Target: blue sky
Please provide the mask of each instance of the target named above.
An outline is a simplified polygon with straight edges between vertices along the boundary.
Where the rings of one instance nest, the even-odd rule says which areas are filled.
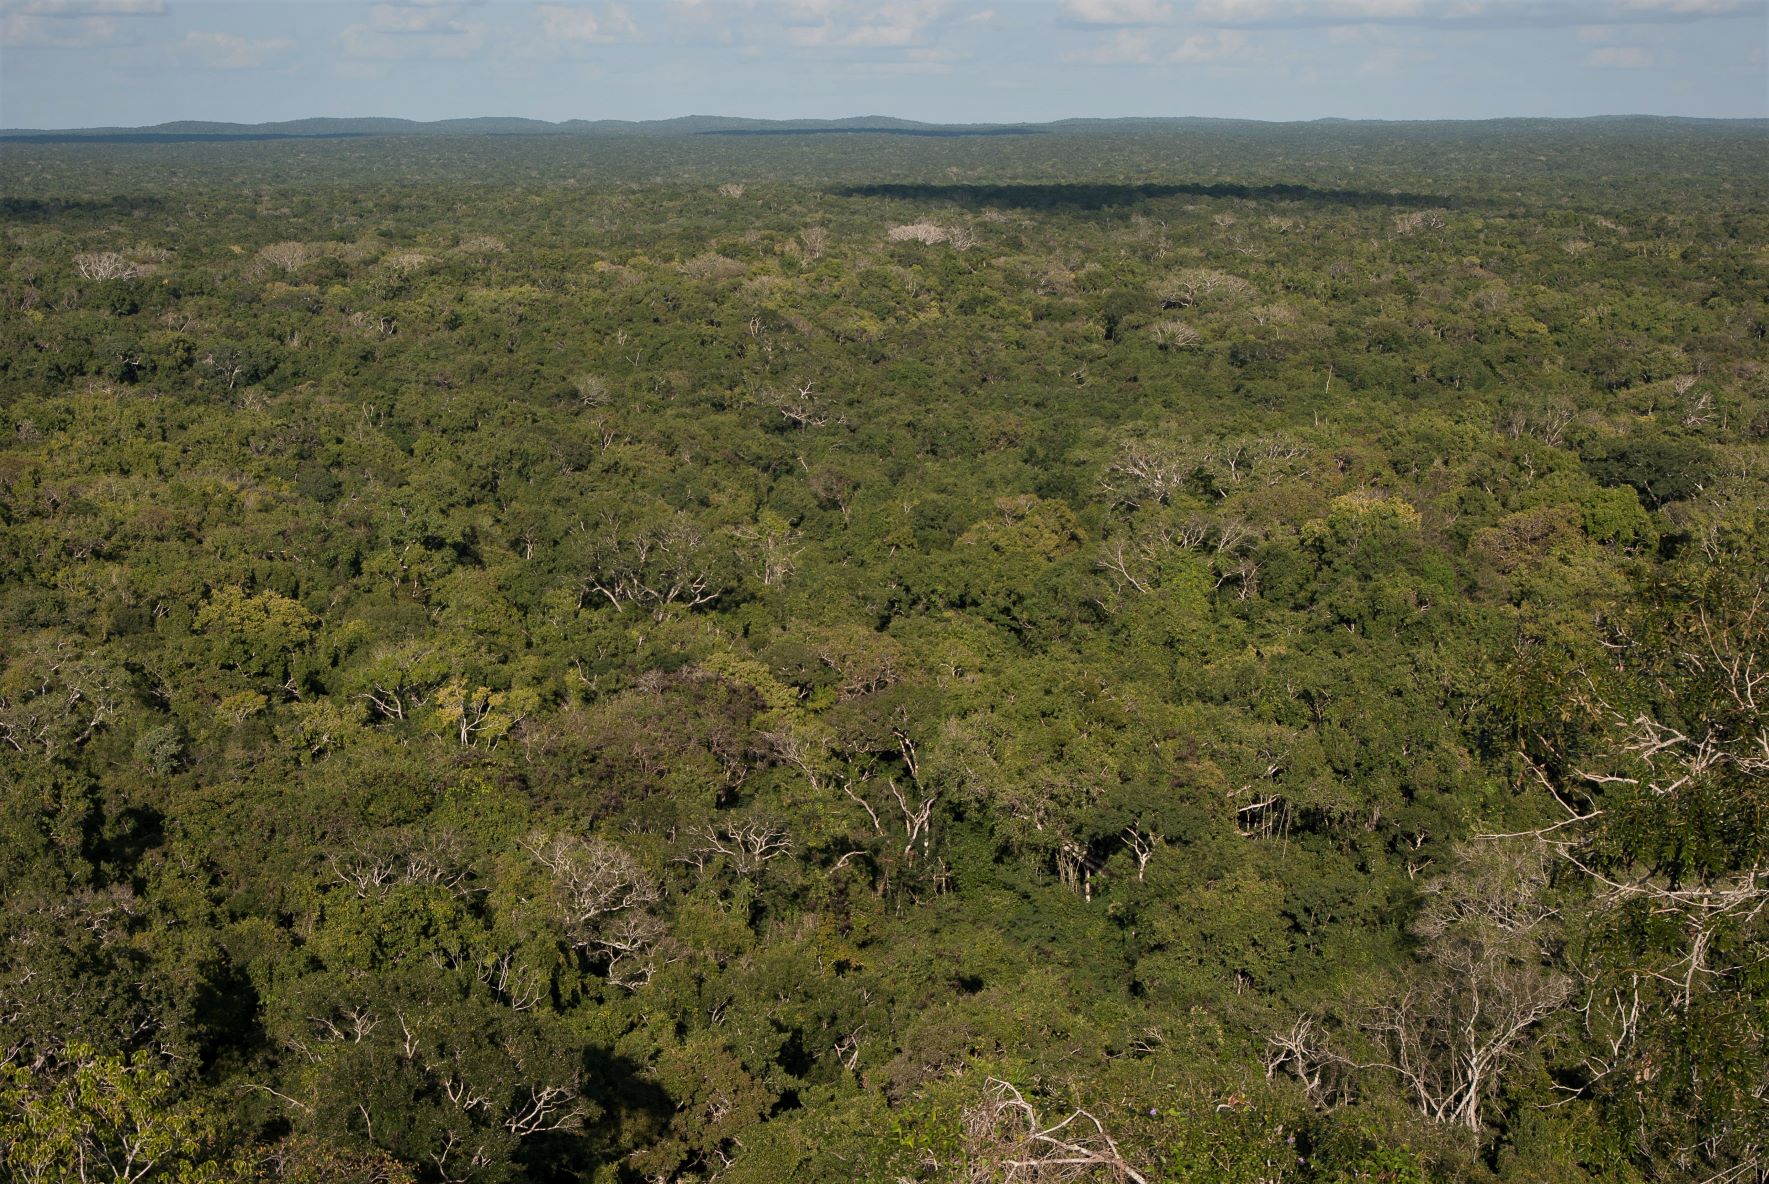
[[[481,115],[644,119],[695,113],[785,118],[883,114],[937,121],[1037,121],[1071,116],[1200,115],[1269,119],[1424,118],[1645,113],[1734,117],[1769,115],[1769,0],[636,0],[308,2],[291,0],[0,0],[0,126],[136,125],[175,119],[269,120],[318,115],[392,115],[423,119]]]

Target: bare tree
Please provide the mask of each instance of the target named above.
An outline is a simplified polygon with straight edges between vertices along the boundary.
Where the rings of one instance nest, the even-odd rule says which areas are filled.
[[[599,839],[561,834],[532,836],[522,845],[553,874],[562,919],[569,931],[576,933],[590,930],[601,918],[654,904],[661,896],[657,884],[635,859],[619,847]]]
[[[1162,348],[1177,347],[1187,347],[1200,344],[1203,339],[1201,334],[1197,329],[1183,321],[1170,319],[1151,324],[1148,330],[1152,339]]]
[[[1577,408],[1568,401],[1554,399],[1539,399],[1514,403],[1502,413],[1499,429],[1513,439],[1530,437],[1557,448],[1564,440],[1566,432],[1576,419]]]
[[[1559,1009],[1568,997],[1571,981],[1551,967],[1552,949],[1558,940],[1559,913],[1545,902],[1549,858],[1538,843],[1517,843],[1461,850],[1457,868],[1426,885],[1427,903],[1413,929],[1425,942],[1430,969],[1396,999],[1376,1006],[1366,1019],[1366,1029],[1388,1050],[1390,1065],[1407,1083],[1423,1113],[1479,1130],[1483,1103],[1497,1090],[1503,1069],[1514,1059],[1528,1030]]]
[[[1608,619],[1604,643],[1610,662],[1567,680],[1566,711],[1579,721],[1577,744],[1532,736],[1518,758],[1555,820],[1522,834],[1489,836],[1491,842],[1540,841],[1572,874],[1567,885],[1595,942],[1616,941],[1624,953],[1583,963],[1576,1013],[1581,1022],[1588,1091],[1653,1116],[1635,1130],[1635,1152],[1668,1176],[1742,1181],[1763,1173],[1769,1141],[1769,1078],[1763,1071],[1769,1040],[1755,978],[1769,957],[1769,846],[1759,821],[1769,781],[1769,588],[1759,545],[1717,542],[1705,561],[1678,581],[1675,599],[1648,602]]]
[[[677,860],[704,872],[708,865],[722,859],[738,875],[753,875],[773,859],[792,850],[792,843],[787,831],[776,824],[760,820],[730,821],[717,825],[705,825],[692,832],[697,844]]]
[[[1140,822],[1126,826],[1122,833],[1125,845],[1135,860],[1137,868],[1137,878],[1139,882],[1143,881],[1147,867],[1152,858],[1154,852],[1164,841],[1159,833],[1149,832],[1145,833]]]
[[[1165,504],[1176,494],[1181,492],[1201,465],[1200,453],[1188,442],[1132,436],[1122,442],[1117,456],[1108,465],[1100,483],[1104,490],[1117,496],[1123,506],[1134,507],[1146,504]]]
[[[127,675],[94,653],[77,651],[68,640],[39,638],[15,652],[0,687],[0,742],[19,752],[36,751],[48,758],[81,746],[105,728],[127,704],[128,688]]]
[[[1121,537],[1102,544],[1095,567],[1113,575],[1121,588],[1127,586],[1144,595],[1151,593],[1151,586],[1146,580],[1151,578],[1145,573],[1143,578],[1139,578],[1135,570],[1139,565],[1136,550],[1130,542]]]
[[[606,379],[597,374],[583,374],[572,381],[581,405],[588,407],[597,408],[608,405],[611,401],[611,395]]]
[[[458,836],[448,831],[409,831],[402,828],[377,834],[373,839],[353,841],[348,851],[329,853],[326,861],[336,883],[348,888],[359,898],[373,896],[404,883],[435,886],[459,897],[467,894],[470,874]]]
[[[1089,1181],[1147,1184],[1147,1178],[1133,1167],[1098,1118],[1085,1109],[1076,1109],[1056,1123],[1044,1120],[1019,1089],[1008,1082],[991,1076],[986,1082],[983,1097],[963,1112],[963,1140],[967,1163],[967,1179],[974,1184],[1066,1184]]]
[[[894,242],[913,241],[928,245],[935,245],[948,242],[952,232],[947,228],[931,222],[924,221],[916,223],[894,226],[887,231],[887,240]]]
[[[699,527],[688,514],[677,513],[662,521],[631,528],[613,517],[605,520],[593,543],[588,571],[583,580],[579,604],[593,593],[604,597],[619,611],[635,606],[649,609],[661,620],[668,606],[679,603],[691,608],[714,602],[723,592],[709,558],[709,549]],[[589,534],[580,526],[578,533]]]
[[[823,398],[814,392],[814,381],[808,381],[787,391],[781,391],[771,388],[764,390],[759,397],[761,403],[774,409],[794,428],[820,427],[839,421],[839,417],[832,417],[824,405]]]
[[[1507,1068],[1517,1059],[1531,1030],[1566,1004],[1572,982],[1550,964],[1559,929],[1559,913],[1545,902],[1550,856],[1539,842],[1514,842],[1461,848],[1456,869],[1426,886],[1427,902],[1413,929],[1425,944],[1423,960],[1379,999],[1351,1003],[1345,1025],[1333,1032],[1323,1020],[1306,1016],[1268,1040],[1267,1074],[1286,1071],[1297,1077],[1318,1104],[1329,1100],[1332,1078],[1351,1079],[1366,1073],[1392,1074],[1424,1117],[1479,1131],[1487,1102],[1497,1093]]]
[[[289,241],[267,245],[258,251],[255,259],[261,268],[273,268],[287,274],[297,273],[315,256],[314,248],[305,242]]]
[[[1424,230],[1441,229],[1445,224],[1443,213],[1437,210],[1414,210],[1393,216],[1393,223],[1396,236],[1409,235]]]
[[[112,251],[78,253],[72,258],[77,271],[81,278],[101,281],[136,278],[146,273],[147,269],[120,253]]]
[[[1164,307],[1190,308],[1206,302],[1237,302],[1255,295],[1257,290],[1251,282],[1233,274],[1210,268],[1187,268],[1174,273],[1157,284],[1156,293]]]
[[[655,952],[665,936],[662,922],[650,911],[662,896],[658,883],[630,854],[615,845],[596,838],[561,834],[536,834],[522,845],[551,875],[556,913],[573,948],[599,959],[610,982],[630,990],[648,983],[655,969]]]
[[[502,950],[482,957],[477,967],[477,976],[498,999],[517,1012],[531,1010],[546,998],[550,977],[545,973],[520,962],[516,950]]]
[[[904,866],[927,862],[932,850],[934,813],[940,793],[922,782],[919,752],[913,740],[900,727],[892,730],[905,773],[906,785],[894,776],[880,778],[868,763],[856,771],[840,758],[833,738],[800,728],[785,728],[766,736],[777,759],[800,770],[815,793],[837,790],[864,812],[873,835],[894,845],[899,832],[902,840],[901,859]],[[900,817],[900,832],[896,823],[886,822]]]
[[[809,487],[821,505],[835,505],[845,523],[851,520],[854,496],[859,484],[851,475],[835,468],[824,466],[809,470],[807,478]]]

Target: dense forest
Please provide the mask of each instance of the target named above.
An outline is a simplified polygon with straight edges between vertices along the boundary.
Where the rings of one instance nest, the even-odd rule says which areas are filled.
[[[1761,1182],[1769,1173],[1769,141],[1764,123],[1601,120],[1392,125],[1126,121],[938,136],[690,125],[663,131],[70,142],[0,144],[0,1170],[16,1182],[1105,1182]]]

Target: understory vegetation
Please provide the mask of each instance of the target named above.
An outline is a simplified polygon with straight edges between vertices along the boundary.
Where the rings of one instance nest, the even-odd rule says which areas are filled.
[[[0,1153],[6,1179],[214,1182],[1135,1181],[1151,1184],[1755,1181],[1769,1173],[1769,520],[1769,192],[1762,125],[1601,122],[1442,126],[1111,124],[987,138],[584,136],[157,145],[6,144],[0,213]]]

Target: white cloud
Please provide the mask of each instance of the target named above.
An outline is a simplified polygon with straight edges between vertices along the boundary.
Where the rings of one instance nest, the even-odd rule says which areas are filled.
[[[1369,24],[1482,27],[1553,27],[1682,22],[1743,17],[1769,18],[1769,0],[1182,0],[1176,5],[1163,0],[1064,0],[1062,10],[1067,21],[1086,24],[1128,24],[1193,23],[1234,27],[1309,27]]]
[[[1375,22],[1418,19],[1430,9],[1424,0],[1196,0],[1189,13],[1192,17],[1203,22],[1238,25],[1353,22]],[[1465,3],[1436,5],[1448,16],[1470,7]]]
[[[829,47],[855,49],[907,49],[929,45],[936,27],[946,14],[947,0],[886,0],[876,3],[855,3],[850,0],[792,0],[779,8],[788,43],[803,48]]]
[[[38,17],[80,19],[107,16],[120,16],[163,15],[166,11],[164,0],[4,0],[0,5],[0,11]]]
[[[882,59],[857,61],[844,68],[858,75],[885,77],[916,75],[948,74],[961,62],[968,60],[968,55],[935,47],[911,48],[900,55],[893,55]]]
[[[706,45],[731,45],[736,41],[739,25],[754,19],[751,6],[730,3],[726,0],[651,0],[638,5],[653,39],[662,39],[679,46]],[[557,3],[544,3],[536,8],[565,7]],[[620,12],[631,22],[631,13],[624,6]],[[638,36],[636,21],[633,35]]]
[[[252,39],[222,32],[193,31],[186,34],[179,47],[183,53],[214,69],[233,70],[259,68],[276,55],[295,47],[295,42],[286,38]]]
[[[547,40],[554,42],[605,42],[631,39],[639,35],[639,30],[628,9],[619,3],[605,6],[600,15],[589,5],[547,3],[537,5],[535,11],[540,20],[543,34]]]
[[[464,23],[458,19],[461,4],[416,3],[378,4],[371,9],[369,22],[349,25],[338,34],[344,59],[371,61],[458,59],[476,54],[486,44],[485,27]]]
[[[1103,65],[1134,65],[1151,64],[1156,59],[1151,37],[1145,30],[1121,29],[1104,41],[1087,49],[1077,50],[1065,55],[1063,60],[1080,64]]]
[[[1591,50],[1586,54],[1585,61],[1588,66],[1599,68],[1621,68],[1625,69],[1642,68],[1649,66],[1654,62],[1650,52],[1641,47],[1611,46]]]
[[[378,33],[401,34],[445,33],[459,27],[448,10],[433,6],[378,4],[371,9],[369,28]]]
[[[1197,63],[1216,62],[1248,56],[1251,51],[1250,41],[1246,34],[1235,30],[1220,30],[1189,35],[1167,56],[1169,61],[1177,63]]]
[[[116,21],[100,18],[91,18],[76,22],[48,20],[32,14],[9,12],[0,17],[0,45],[18,47],[63,48],[82,48],[120,43]]]
[[[1167,0],[1063,0],[1061,10],[1066,20],[1078,24],[1096,26],[1131,26],[1168,24],[1176,17],[1175,5]]]
[[[1079,64],[1111,66],[1220,63],[1253,56],[1256,50],[1248,33],[1232,29],[1216,29],[1191,33],[1174,42],[1172,32],[1145,28],[1119,28],[1090,47],[1074,51],[1064,56],[1063,60]]]
[[[1410,67],[1425,65],[1437,60],[1437,55],[1431,52],[1398,46],[1381,46],[1366,54],[1358,66],[1358,74],[1368,77],[1390,77],[1401,73]]]
[[[18,47],[81,49],[138,44],[140,39],[138,33],[125,18],[163,15],[166,11],[164,0],[0,0],[0,45]]]
[[[1762,11],[1764,5],[1746,0],[1619,0],[1613,5],[1623,11],[1631,11],[1651,14],[1701,17],[1706,16],[1727,16],[1749,11]]]

